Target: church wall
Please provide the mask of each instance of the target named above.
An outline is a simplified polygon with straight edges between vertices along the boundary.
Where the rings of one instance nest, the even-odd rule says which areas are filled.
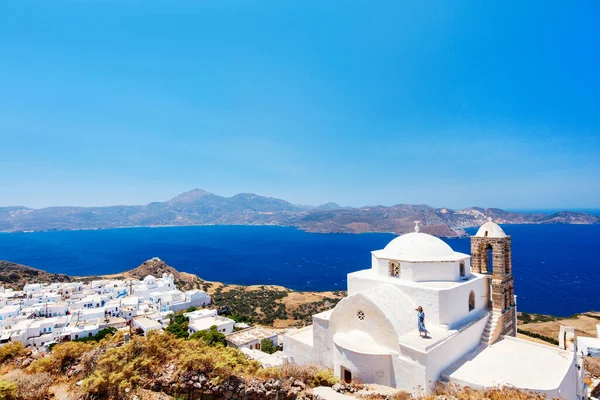
[[[429,263],[406,263],[401,263],[402,267],[402,277],[409,280],[417,282],[434,281],[459,281],[459,262]]]
[[[394,373],[392,386],[396,388],[401,389],[416,394],[420,391],[420,389],[426,387],[426,375],[425,366],[409,358],[401,356],[392,357],[393,373]]]
[[[402,282],[402,280],[394,278],[382,278],[375,276],[367,276],[352,274],[348,274],[348,292],[349,296],[376,288],[380,286],[384,283],[388,283],[398,285],[399,289],[417,305],[421,305],[424,309],[426,314],[426,320],[436,324],[440,324],[439,319],[439,289],[427,288],[416,285],[409,282],[408,284]],[[416,329],[417,325],[417,319],[414,310],[415,306],[406,311],[414,314],[414,323],[410,329]]]
[[[398,335],[406,332],[399,332],[397,333],[387,316],[374,304],[366,297],[361,294],[358,294],[353,296],[347,297],[338,303],[330,317],[330,329],[332,333],[337,333],[348,332],[354,330],[365,332],[375,340],[379,345],[384,346],[396,351],[398,347]],[[405,313],[399,312],[395,317],[400,319]],[[363,313],[364,319],[358,319],[358,312]],[[401,326],[408,331],[409,327]],[[397,300],[399,301],[404,300],[406,298]]]
[[[350,350],[335,346],[334,355],[334,364],[333,369],[335,375],[343,379],[343,368],[350,370],[352,374],[352,379],[362,382],[374,383],[388,386],[392,386],[393,370],[392,362],[390,354],[366,354],[354,352]]]
[[[330,320],[313,316],[313,343],[312,358],[314,362],[324,367],[333,368],[333,333],[330,329]]]
[[[432,386],[439,379],[442,372],[452,364],[468,353],[475,349],[480,343],[481,337],[487,323],[487,318],[482,318],[439,345],[435,347],[426,354],[426,367],[427,377],[426,394],[431,393]]]
[[[487,311],[489,302],[489,286],[487,277],[477,277],[463,283],[453,288],[441,290],[439,296],[440,323],[451,328],[461,322],[483,312]],[[475,294],[475,308],[469,312],[469,297],[472,290]]]
[[[293,362],[297,364],[310,364],[314,362],[313,357],[313,348],[308,344],[303,342],[296,339],[292,336],[284,335],[283,338],[283,343],[284,353],[288,356],[293,358]]]

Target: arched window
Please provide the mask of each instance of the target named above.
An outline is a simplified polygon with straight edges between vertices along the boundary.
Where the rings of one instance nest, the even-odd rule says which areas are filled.
[[[471,291],[469,295],[469,311],[471,311],[475,309],[475,292],[473,291]]]
[[[465,265],[464,261],[461,261],[460,264],[460,277],[462,278],[466,276]]]
[[[510,268],[510,247],[509,243],[506,243],[504,249],[504,259],[505,275],[509,275],[511,273]]]
[[[487,272],[491,274],[492,272],[493,274],[493,251],[491,243],[490,245],[489,243],[486,249],[487,253]]]

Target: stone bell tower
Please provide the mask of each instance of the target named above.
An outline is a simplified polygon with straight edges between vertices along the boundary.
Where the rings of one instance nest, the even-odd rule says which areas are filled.
[[[514,279],[512,274],[511,237],[506,235],[500,226],[494,223],[490,217],[487,222],[481,226],[476,235],[471,237],[471,259],[472,272],[490,275],[491,284],[490,305],[495,315],[500,313],[501,329],[501,335],[516,336],[516,312],[514,290]]]

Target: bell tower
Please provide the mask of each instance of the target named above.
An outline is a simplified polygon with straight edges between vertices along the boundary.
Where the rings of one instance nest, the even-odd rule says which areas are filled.
[[[506,235],[501,227],[488,218],[488,222],[481,226],[476,235],[471,237],[472,273],[489,274],[491,283],[490,296],[490,306],[495,314],[500,314],[502,323],[501,335],[516,336],[516,307],[514,293],[514,279],[512,273],[511,237]]]

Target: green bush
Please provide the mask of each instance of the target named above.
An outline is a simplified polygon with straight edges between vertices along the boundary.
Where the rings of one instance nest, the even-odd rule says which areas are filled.
[[[98,342],[108,336],[112,336],[113,335],[117,332],[116,328],[109,327],[104,329],[100,331],[95,335],[91,337],[85,337],[74,340],[76,342]]]
[[[194,340],[202,339],[208,345],[213,347],[218,345],[227,346],[226,336],[222,333],[217,331],[217,326],[214,325],[210,327],[209,331],[202,331],[196,332],[189,337],[189,339]]]
[[[517,332],[527,336],[539,339],[548,342],[552,344],[557,345],[559,344],[559,341],[556,339],[542,335],[532,332],[520,329],[517,329]]]
[[[186,339],[189,335],[188,328],[189,323],[189,319],[182,314],[184,313],[180,313],[173,315],[170,319],[170,323],[165,330],[178,338]]]
[[[266,352],[264,353],[272,354],[278,350],[278,348],[268,339],[266,338],[261,341],[261,351]]]
[[[532,320],[530,313],[522,312],[520,316],[517,318],[520,320],[524,323],[530,323]]]

